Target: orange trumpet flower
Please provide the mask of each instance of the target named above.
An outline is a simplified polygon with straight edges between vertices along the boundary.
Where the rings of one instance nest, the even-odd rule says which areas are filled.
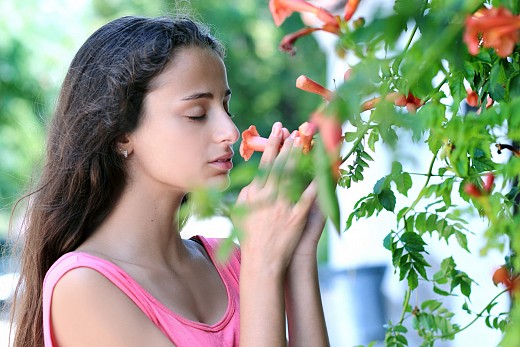
[[[323,97],[326,101],[331,101],[334,95],[334,93],[320,84],[315,81],[304,75],[302,75],[297,78],[296,83],[296,87],[305,91],[317,94]]]
[[[479,101],[478,94],[474,91],[470,89],[467,89],[467,94],[466,101],[469,106],[474,107],[479,107]],[[492,98],[488,96],[486,104],[486,108],[488,108],[492,106],[494,102]]]
[[[302,146],[302,150],[304,154],[308,153],[312,148],[312,139],[316,131],[316,126],[313,124],[309,122],[305,122],[299,126],[298,130],[298,134],[301,140]]]
[[[488,48],[494,48],[497,54],[502,57],[506,57],[510,55],[519,39],[520,20],[520,16],[513,15],[508,9],[500,7],[501,8],[483,8],[467,18],[465,23],[466,27],[463,36],[463,41],[467,44],[470,54],[475,55],[478,53],[481,46]]]
[[[345,7],[344,14],[344,20],[346,21],[350,20],[353,15],[355,12],[359,4],[360,0],[348,0],[348,1]]]
[[[413,94],[409,93],[408,96],[400,95],[393,103],[397,106],[405,106],[410,113],[415,113],[417,109],[423,105],[424,103],[418,98],[413,95]]]
[[[262,152],[264,151],[267,144],[268,139],[260,136],[255,126],[251,125],[248,129],[244,130],[242,134],[242,141],[240,145],[239,152],[246,162],[249,160],[255,151]],[[306,122],[299,126],[299,130],[294,132],[295,140],[302,144],[302,150],[304,154],[308,153],[312,148],[312,139],[316,131],[315,125],[308,122]],[[289,131],[285,128],[282,129],[283,135],[282,144],[285,139],[290,136]]]
[[[335,34],[339,34],[339,26],[330,24],[331,23],[326,23],[321,27],[306,27],[299,30],[295,32],[285,35],[282,39],[278,47],[283,51],[292,55],[296,54],[296,50],[294,47],[295,42],[300,38],[308,35],[316,31],[324,31],[329,32]]]
[[[295,12],[308,12],[314,14],[322,21],[333,25],[339,27],[339,22],[337,18],[328,11],[322,8],[316,6],[306,1],[302,0],[269,0],[269,7],[276,26],[280,26],[285,20],[288,17]]]
[[[247,162],[255,151],[264,151],[267,140],[266,138],[260,137],[258,132],[255,126],[252,125],[242,133],[242,141],[240,145],[239,152],[244,159]]]
[[[329,153],[338,153],[340,145],[342,141],[343,135],[341,124],[337,118],[333,117],[324,115],[321,111],[316,111],[311,115],[310,122],[316,126],[319,130],[326,150]]]

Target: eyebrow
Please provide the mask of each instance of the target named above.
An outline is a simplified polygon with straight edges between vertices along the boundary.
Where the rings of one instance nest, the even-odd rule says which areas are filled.
[[[182,100],[192,100],[204,98],[209,99],[213,99],[214,95],[212,93],[208,92],[203,92],[201,93],[196,93],[183,98]],[[225,96],[231,95],[231,90],[229,89],[227,89],[225,93]]]

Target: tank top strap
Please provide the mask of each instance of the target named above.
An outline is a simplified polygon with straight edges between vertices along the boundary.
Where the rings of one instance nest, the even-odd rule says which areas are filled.
[[[239,283],[240,265],[241,260],[239,247],[233,241],[221,238],[207,238],[199,235],[192,237],[197,239],[198,242],[201,242],[214,263],[227,273],[237,285]],[[221,246],[230,247],[227,251],[222,254],[226,258],[221,258]],[[225,245],[226,242],[231,242],[231,244]]]

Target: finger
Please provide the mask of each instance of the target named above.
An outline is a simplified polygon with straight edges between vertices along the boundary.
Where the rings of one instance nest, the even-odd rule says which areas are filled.
[[[322,230],[322,232],[326,221],[326,219],[320,208],[315,200],[312,205],[309,212],[309,218],[308,223],[312,221],[312,226]]]
[[[301,139],[300,137],[296,137],[293,141],[293,145],[291,150],[288,156],[285,166],[285,173],[292,174],[292,173],[295,169],[300,158],[302,154],[302,148]]]
[[[291,134],[288,129],[284,127],[282,130],[283,140],[286,140]]]
[[[267,177],[266,186],[269,185],[273,187],[278,187],[282,176],[286,176],[285,175],[287,171],[286,164],[292,152],[294,139],[296,132],[293,132],[284,142],[279,154],[275,160],[272,168],[268,178]]]
[[[239,204],[245,203],[247,199],[248,192],[249,186],[245,186],[240,192],[237,198],[236,203]]]
[[[253,181],[253,185],[259,188],[263,187],[268,176],[275,159],[278,155],[280,146],[282,142],[282,125],[279,121],[273,124],[272,131],[269,137],[264,151],[261,158],[259,166],[259,172]]]
[[[301,173],[297,171],[300,166],[300,160],[303,153],[302,150],[301,137],[296,137],[293,142],[293,146],[289,154],[280,178],[279,181],[279,190],[285,198],[294,203],[299,199],[303,190],[307,187],[308,183],[303,182]]]
[[[300,198],[297,202],[294,207],[294,213],[299,216],[302,217],[308,214],[313,204],[316,200],[317,194],[317,183],[314,179],[306,189],[305,189]]]

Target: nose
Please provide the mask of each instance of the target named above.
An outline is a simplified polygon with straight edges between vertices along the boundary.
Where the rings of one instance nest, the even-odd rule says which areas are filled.
[[[227,112],[223,112],[219,120],[219,125],[215,134],[215,140],[218,142],[227,142],[231,145],[238,141],[239,137],[239,131],[235,124],[228,114]]]

